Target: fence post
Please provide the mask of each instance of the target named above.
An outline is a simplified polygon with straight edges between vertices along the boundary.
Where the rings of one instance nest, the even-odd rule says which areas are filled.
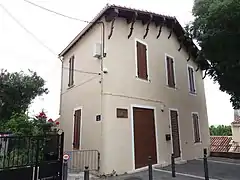
[[[87,166],[85,166],[84,175],[84,180],[89,180],[89,167]]]
[[[60,147],[60,151],[58,152],[60,152],[59,157],[60,155],[60,160],[61,166],[64,167],[63,155],[64,141],[64,133],[63,131],[61,135],[58,135],[59,138],[60,136],[60,141],[58,141],[58,147]],[[62,177],[63,177],[63,170],[65,169],[62,168],[60,171],[60,172],[59,176]],[[68,166],[67,169],[68,171]],[[67,165],[67,162],[66,163]]]
[[[68,176],[68,160],[65,160],[64,158],[63,163],[63,180],[67,180]]]
[[[152,165],[152,159],[150,155],[148,158],[149,165],[148,166],[149,180],[153,180],[153,176]]]
[[[40,147],[39,149],[40,143],[39,141],[41,140],[39,138],[35,139],[37,140],[36,150],[35,157],[35,161],[34,176],[34,180],[37,180],[38,178],[38,172],[39,174],[38,170],[39,162],[38,163],[39,159],[39,155]]]
[[[204,148],[204,159],[203,157],[204,165],[204,170],[205,176],[205,180],[209,180],[208,166],[207,157],[207,150],[208,149]]]
[[[171,156],[171,163],[172,173],[172,177],[176,177],[175,163],[175,158],[173,153]]]

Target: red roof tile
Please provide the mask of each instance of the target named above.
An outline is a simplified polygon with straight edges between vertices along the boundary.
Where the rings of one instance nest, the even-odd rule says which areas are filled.
[[[232,145],[231,146],[232,137],[230,136],[211,136],[210,139],[210,151],[213,152],[228,152]]]

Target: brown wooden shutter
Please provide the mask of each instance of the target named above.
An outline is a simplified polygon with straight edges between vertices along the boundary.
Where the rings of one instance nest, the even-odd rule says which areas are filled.
[[[80,147],[80,134],[81,118],[81,110],[77,110],[76,112],[75,110],[74,119],[74,131],[73,144],[73,148],[75,149],[79,149]]]
[[[147,64],[147,50],[146,45],[143,44],[139,42],[137,42],[137,64],[138,78],[140,78],[146,80],[148,79]]]
[[[172,135],[173,150],[174,156],[175,158],[180,157],[180,142],[179,133],[178,118],[178,112],[173,110],[170,110],[171,123]]]
[[[75,84],[74,83],[74,56],[72,56],[72,61],[71,74],[71,85]]]
[[[189,84],[190,92],[194,93],[195,91],[195,87],[194,76],[193,72],[194,74],[193,69],[194,68],[188,67],[189,82]]]
[[[68,77],[69,75],[68,86],[71,86],[71,65],[72,67],[71,62],[71,57],[69,60],[69,72],[67,73],[69,73]]]
[[[197,114],[193,114],[193,118],[194,132],[194,137],[195,143],[201,142],[200,141],[200,136],[199,123],[199,119]]]
[[[168,83],[169,87],[173,87],[174,89],[175,85],[175,80],[174,67],[174,63],[173,59],[167,56],[167,73]]]

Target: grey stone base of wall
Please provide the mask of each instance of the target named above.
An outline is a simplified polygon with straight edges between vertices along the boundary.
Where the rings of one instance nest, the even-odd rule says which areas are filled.
[[[218,157],[227,158],[236,159],[240,159],[240,153],[226,152],[211,152],[210,155],[212,157]]]
[[[82,172],[80,173],[69,173],[68,176],[68,180],[84,180],[84,173]],[[89,179],[91,180],[97,178],[95,176],[90,174],[90,178]]]

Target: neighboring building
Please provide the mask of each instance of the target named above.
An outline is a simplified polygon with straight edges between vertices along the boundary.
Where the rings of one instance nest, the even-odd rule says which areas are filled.
[[[231,124],[232,136],[211,136],[210,139],[211,144],[210,145],[210,150],[212,154],[216,156],[220,156],[222,155],[226,157],[231,156],[232,158],[239,157],[240,159],[240,155],[235,156],[226,154],[227,153],[240,153],[240,111],[238,110],[234,110],[234,120]],[[220,153],[225,153],[223,154]]]
[[[234,121],[231,123],[232,127],[232,131],[233,141],[235,142],[239,142],[240,144],[240,114],[239,110],[234,110]]]
[[[114,169],[118,174],[141,168],[148,164],[148,156],[151,156],[154,164],[166,165],[170,163],[171,154],[174,153],[177,161],[199,158],[203,156],[203,148],[209,148],[210,144],[204,85],[203,78],[203,71],[207,62],[196,60],[198,50],[191,39],[187,38],[182,27],[174,17],[165,16],[153,13],[111,5],[103,9],[96,17],[60,54],[62,58],[62,77],[60,113],[61,117],[61,127],[65,132],[65,150],[80,149],[97,149],[100,153],[100,173],[111,173]],[[105,27],[104,31],[105,37],[102,44],[102,25],[99,21],[104,22]]]

